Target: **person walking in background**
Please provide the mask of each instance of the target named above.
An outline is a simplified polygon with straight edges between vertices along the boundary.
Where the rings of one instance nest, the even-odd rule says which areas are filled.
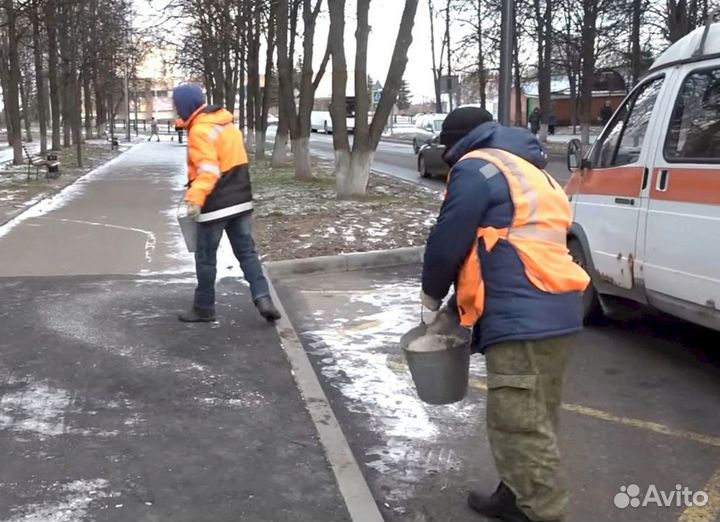
[[[610,100],[606,100],[600,112],[600,116],[599,118],[601,122],[603,127],[607,125],[613,115],[613,111]]]
[[[160,139],[159,132],[159,127],[157,122],[154,116],[151,120],[151,134],[149,138],[148,137],[148,141],[151,141],[153,136],[156,136],[159,143]]]
[[[556,124],[557,122],[555,113],[553,105],[552,107],[551,105],[548,117],[548,131],[549,135],[554,135],[555,133]]]
[[[528,120],[530,125],[530,129],[533,134],[537,135],[539,131],[540,127],[541,119],[541,111],[539,107],[536,107],[529,116]]]
[[[450,167],[445,199],[435,226],[428,237],[423,261],[421,302],[425,308],[437,312],[453,285],[454,291],[441,315],[453,313],[462,326],[473,328],[472,351],[485,354],[487,370],[486,422],[488,438],[500,481],[493,494],[470,491],[467,501],[470,507],[484,516],[514,522],[561,520],[567,513],[568,494],[563,483],[558,438],[558,413],[561,402],[563,374],[569,354],[582,327],[582,297],[591,280],[585,271],[572,261],[565,240],[572,221],[570,204],[561,186],[544,171],[548,159],[538,139],[525,129],[507,128],[495,123],[488,111],[470,106],[452,111],[443,122],[440,141],[445,147],[443,158]]]
[[[252,235],[252,219],[253,201],[248,160],[242,133],[233,123],[233,115],[221,106],[207,106],[202,90],[197,85],[181,85],[173,90],[174,105],[188,133],[188,186],[185,197],[188,216],[195,217],[198,223],[197,247],[195,253],[197,284],[192,310],[177,316],[181,322],[210,322],[215,320],[215,288],[217,252],[223,233],[227,234],[234,253],[249,284],[254,304],[262,317],[271,322],[280,319],[280,314],[274,305]]]

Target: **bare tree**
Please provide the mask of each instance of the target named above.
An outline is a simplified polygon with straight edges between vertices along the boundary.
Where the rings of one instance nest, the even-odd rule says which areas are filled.
[[[367,76],[367,48],[370,29],[368,18],[370,0],[357,0],[357,19],[355,65],[355,93],[356,109],[353,145],[351,151],[348,137],[346,121],[346,97],[347,67],[344,44],[345,10],[345,0],[330,0],[330,38],[333,63],[333,87],[331,108],[336,160],[337,193],[339,198],[349,198],[361,196],[366,193],[373,157],[382,133],[397,97],[406,67],[408,50],[412,42],[412,33],[418,0],[405,0],[404,7],[389,68],[381,97],[371,123],[367,124],[370,101],[366,86]]]
[[[313,6],[312,0],[302,0],[303,42],[302,64],[299,88],[299,100],[296,106],[294,91],[294,70],[288,46],[288,15],[288,0],[278,0],[277,47],[281,110],[287,119],[292,143],[295,173],[298,179],[308,179],[312,177],[309,146],[311,115],[314,103],[315,93],[324,74],[329,60],[329,46],[326,51],[317,74],[314,77],[313,64],[314,43],[316,23],[323,0],[316,0]]]
[[[18,26],[18,15],[13,0],[4,0],[6,27],[4,32],[3,53],[1,66],[5,71],[5,81],[3,87],[3,95],[8,117],[8,140],[13,148],[13,163],[17,165],[22,164],[24,159],[22,146],[21,121],[19,98],[19,88],[21,81],[21,75],[18,50],[19,45]]]

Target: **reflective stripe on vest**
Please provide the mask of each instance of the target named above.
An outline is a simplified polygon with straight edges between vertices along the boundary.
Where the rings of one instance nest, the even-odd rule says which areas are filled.
[[[572,223],[570,206],[562,187],[549,175],[521,158],[507,152],[495,149],[483,149],[468,153],[460,159],[481,159],[492,165],[506,178],[514,208],[513,222],[509,228],[482,227],[478,228],[475,242],[459,273],[457,284],[457,301],[463,326],[473,326],[484,312],[485,293],[478,251],[481,238],[486,252],[491,252],[500,240],[507,241],[517,252],[523,264],[526,276],[538,290],[554,294],[585,291],[590,281],[589,276],[572,259],[567,248],[567,232]],[[497,173],[485,166],[480,173],[489,178]]]

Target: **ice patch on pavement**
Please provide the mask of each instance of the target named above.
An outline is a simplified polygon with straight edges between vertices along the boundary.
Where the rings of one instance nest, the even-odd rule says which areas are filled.
[[[108,481],[103,479],[77,480],[61,486],[54,485],[53,489],[63,497],[55,502],[48,502],[41,504],[33,504],[12,509],[13,516],[1,522],[77,522],[84,520],[91,505],[101,500],[114,495],[105,491],[110,487]]]
[[[391,369],[404,358],[398,343],[401,335],[420,323],[419,289],[416,281],[407,281],[355,292],[348,290],[327,292],[347,296],[353,316],[342,317],[344,309],[340,306],[327,312],[319,310],[312,313],[317,322],[328,321],[323,328],[303,332],[303,336],[311,340],[309,345],[311,353],[320,358],[321,372],[350,402],[348,407],[352,410],[365,414],[370,427],[384,442],[368,450],[365,456],[365,465],[378,471],[386,481],[393,483],[392,492],[386,499],[393,501],[411,497],[415,484],[439,466],[460,466],[453,456],[437,448],[448,426],[474,425],[480,414],[478,401],[465,401],[457,404],[439,407],[428,405],[419,400],[409,373]],[[444,460],[427,465],[433,458],[419,458],[413,453],[430,446],[437,456],[444,455]],[[475,377],[485,374],[484,361],[473,360],[470,373]],[[312,291],[323,294],[324,290]]]
[[[7,384],[12,388],[20,387],[14,391],[4,393],[0,399],[0,430],[9,430],[19,433],[32,434],[41,439],[70,434],[88,436],[109,437],[118,436],[118,430],[100,430],[74,427],[68,418],[83,415],[94,416],[98,412],[92,409],[92,405],[84,409],[77,406],[77,397],[73,397],[68,391],[39,382],[31,383],[11,381]],[[130,409],[130,403],[111,402],[101,405],[103,409]]]

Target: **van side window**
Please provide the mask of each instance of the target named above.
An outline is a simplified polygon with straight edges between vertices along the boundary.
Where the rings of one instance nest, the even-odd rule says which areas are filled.
[[[679,92],[671,118],[664,149],[664,156],[667,161],[690,161],[702,163],[720,163],[720,67],[691,72],[685,79]]]
[[[664,77],[658,77],[643,85],[634,95],[622,105],[608,126],[602,139],[602,143],[598,143],[596,162],[597,168],[605,168],[616,167],[636,163],[639,159],[648,125],[663,82]]]

